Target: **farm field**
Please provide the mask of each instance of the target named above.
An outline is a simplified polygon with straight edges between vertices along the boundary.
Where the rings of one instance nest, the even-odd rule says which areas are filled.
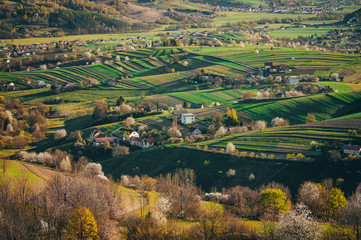
[[[220,148],[225,148],[228,142],[232,142],[239,151],[255,151],[269,153],[302,153],[307,156],[313,156],[316,152],[312,151],[311,141],[315,141],[320,144],[323,144],[334,141],[339,142],[359,142],[361,137],[355,137],[349,136],[348,129],[340,128],[331,128],[322,126],[316,127],[300,127],[276,128],[271,128],[258,132],[249,132],[234,134],[217,139],[209,140],[197,144],[200,146],[204,146]]]
[[[213,21],[213,23],[217,26],[224,26],[228,23],[236,23],[242,21],[246,21],[259,20],[265,18],[265,19],[284,18],[297,18],[300,16],[306,17],[310,17],[313,15],[286,14],[266,13],[243,12],[242,12],[222,12],[223,16],[216,17]]]
[[[317,28],[313,27],[307,27],[303,28],[299,28],[281,29],[277,29],[270,31],[270,36],[274,37],[275,38],[289,37],[290,38],[297,38],[300,36],[312,36],[310,35],[319,36],[324,35],[328,33],[331,29],[332,28],[326,27]]]
[[[290,99],[283,99],[271,101],[239,103],[232,105],[232,107],[252,115],[252,120],[265,120],[269,122],[276,117],[281,117],[289,120],[291,124],[301,124],[306,122],[306,117],[308,113],[312,113],[315,115],[317,120],[325,120],[340,117],[342,116],[360,112],[359,105],[360,107],[361,97],[360,92],[347,92],[343,93],[335,93],[301,97]]]

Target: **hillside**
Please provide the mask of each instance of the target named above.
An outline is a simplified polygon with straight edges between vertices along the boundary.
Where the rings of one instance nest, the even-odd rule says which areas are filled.
[[[92,1],[88,0],[84,1],[75,0],[65,1],[59,1],[55,0],[47,1],[2,1],[0,4],[0,38],[8,38],[50,36],[62,36],[67,33],[73,34],[125,32],[126,31],[152,28],[156,24],[150,24],[142,21],[137,14],[134,14],[135,10],[129,3],[118,0],[114,1]],[[158,18],[164,17],[162,13],[159,13]],[[153,21],[157,19],[156,14],[152,14],[156,17]],[[139,9],[135,11],[147,11]]]
[[[265,120],[269,122],[276,117],[280,117],[290,120],[291,125],[305,123],[307,114],[312,113],[316,116],[317,120],[326,120],[340,117],[360,112],[359,107],[361,103],[361,92],[347,92],[345,93],[335,93],[318,95],[289,99],[285,99],[273,101],[265,101],[261,102],[255,101],[251,101],[232,105],[232,107],[236,108],[253,116],[252,119],[257,120]]]
[[[349,14],[345,15],[345,16],[343,20],[344,23],[349,23],[358,25],[361,24],[361,9],[359,9]]]
[[[305,163],[301,162],[287,162],[274,160],[244,159],[226,154],[214,153],[175,147],[169,146],[167,147],[160,147],[134,152],[129,155],[111,159],[100,162],[106,174],[110,174],[115,178],[120,178],[122,174],[139,175],[146,174],[153,177],[173,171],[178,168],[190,168],[195,170],[197,184],[207,191],[210,191],[215,186],[219,191],[224,187],[228,188],[237,185],[248,186],[252,188],[257,188],[271,181],[276,181],[290,187],[291,191],[295,194],[298,187],[303,181],[309,180],[319,182],[323,179],[328,178],[343,178],[348,184],[341,187],[347,192],[352,192],[359,181],[360,175],[354,167],[350,166],[342,167],[322,162]],[[226,172],[230,169],[235,169],[237,174],[233,177],[227,177]],[[255,176],[255,180],[249,180],[249,176],[252,172]],[[204,164],[207,159],[210,164]]]

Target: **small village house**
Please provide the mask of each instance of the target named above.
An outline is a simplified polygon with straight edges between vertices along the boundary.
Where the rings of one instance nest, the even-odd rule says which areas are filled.
[[[123,141],[126,141],[134,137],[139,138],[139,133],[134,130],[132,131],[125,131],[123,134]]]
[[[361,147],[357,145],[353,145],[349,144],[351,145],[344,145],[344,146],[343,150],[344,154],[351,155],[360,155],[361,151]]]
[[[133,137],[131,138],[130,139],[130,144],[134,146],[137,146],[143,148],[147,148],[154,147],[154,146],[159,144],[159,139],[155,138],[145,138]]]
[[[114,138],[108,136],[100,130],[98,129],[96,129],[92,131],[90,135],[90,139],[91,139],[93,143],[98,144],[103,144],[107,142],[112,143],[114,143]]]
[[[290,76],[288,79],[288,83],[291,85],[298,85],[299,83],[299,77],[295,76]]]

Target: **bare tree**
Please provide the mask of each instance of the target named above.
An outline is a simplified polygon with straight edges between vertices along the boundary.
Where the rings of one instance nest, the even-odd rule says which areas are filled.
[[[361,238],[361,195],[360,193],[356,193],[350,197],[348,201],[348,203],[341,214],[340,222],[342,225],[340,226],[346,226],[342,229],[343,234],[348,238],[346,239],[353,239],[360,240]]]

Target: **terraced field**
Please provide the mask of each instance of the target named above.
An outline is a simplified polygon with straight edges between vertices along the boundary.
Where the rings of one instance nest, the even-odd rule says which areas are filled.
[[[291,124],[298,124],[305,123],[307,114],[312,112],[318,120],[326,120],[360,112],[361,96],[361,92],[345,92],[343,93],[336,93],[316,95],[289,99],[285,99],[269,101],[263,101],[259,102],[253,101],[244,102],[232,105],[232,107],[236,108],[253,116],[253,120],[265,120],[269,122],[275,117],[282,117],[289,120]]]
[[[351,141],[356,142],[361,140],[361,138],[349,136],[347,129],[339,128],[330,128],[320,126],[322,127],[299,127],[277,128],[270,128],[260,132],[249,132],[233,134],[222,138],[205,141],[197,144],[204,147],[206,145],[210,147],[225,148],[228,142],[232,142],[238,150],[274,152],[289,152],[308,153],[307,151],[311,150],[311,141],[315,141],[319,143],[324,143],[332,141],[343,142],[347,143]],[[293,151],[288,150],[293,149]]]

